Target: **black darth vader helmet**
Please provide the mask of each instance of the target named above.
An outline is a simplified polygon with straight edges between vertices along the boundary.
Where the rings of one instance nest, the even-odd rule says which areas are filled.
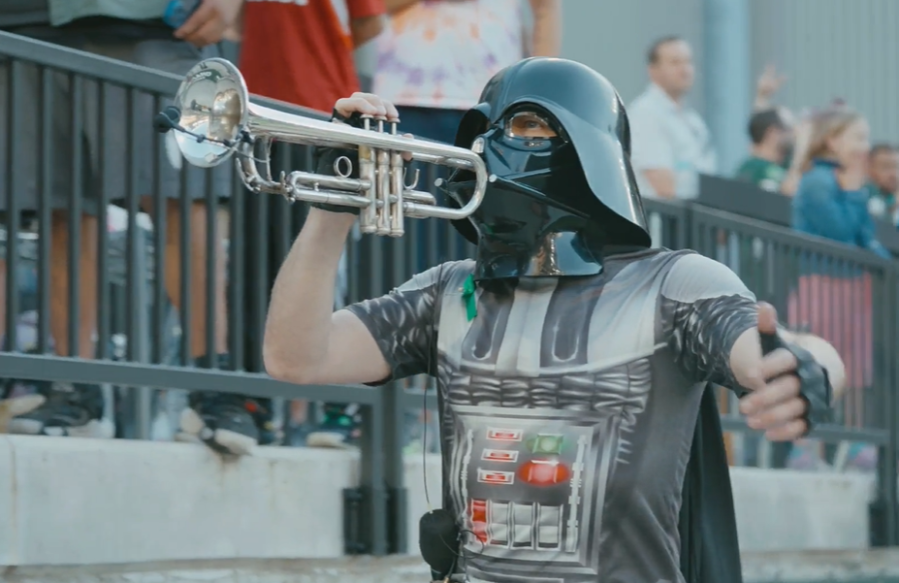
[[[483,156],[491,176],[483,203],[469,219],[453,223],[464,237],[478,246],[476,278],[483,279],[537,276],[585,276],[601,272],[603,256],[616,249],[650,247],[643,207],[630,162],[630,135],[626,112],[616,90],[604,77],[583,64],[559,58],[528,58],[497,73],[484,89],[479,104],[466,113],[457,132],[456,146],[471,148]],[[474,183],[470,171],[456,171],[447,182],[448,204],[463,205],[469,200]]]

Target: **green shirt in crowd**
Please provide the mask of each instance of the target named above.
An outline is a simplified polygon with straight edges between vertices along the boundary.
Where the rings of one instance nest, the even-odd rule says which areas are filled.
[[[763,189],[774,192],[779,192],[781,184],[787,175],[787,170],[782,166],[767,160],[756,157],[749,157],[738,169],[736,175],[737,179],[749,182]]]

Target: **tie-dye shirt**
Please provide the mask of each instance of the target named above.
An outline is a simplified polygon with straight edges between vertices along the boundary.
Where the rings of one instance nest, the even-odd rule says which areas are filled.
[[[523,0],[422,0],[411,7],[393,15],[390,26],[378,39],[378,68],[374,83],[374,92],[398,105],[463,110],[472,107],[489,79],[498,71],[524,57],[523,32]]]

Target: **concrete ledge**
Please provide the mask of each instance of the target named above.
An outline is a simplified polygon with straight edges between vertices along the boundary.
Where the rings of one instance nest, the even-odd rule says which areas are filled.
[[[25,567],[0,569],[0,580],[10,583],[148,583],[336,583],[427,583],[429,579],[427,567],[419,559],[408,557],[381,558],[361,557],[341,559],[188,561],[100,566]],[[899,551],[864,551],[860,552],[748,553],[743,555],[744,583],[899,583]]]
[[[227,462],[201,446],[172,443],[9,436],[0,436],[0,566],[106,565],[152,563],[171,561],[220,561],[252,559],[331,559],[343,556],[341,490],[358,483],[358,459],[355,452],[288,448],[260,448],[255,455]],[[867,548],[868,510],[873,481],[870,476],[734,469],[733,477],[743,551],[861,549]],[[406,459],[410,551],[417,555],[417,520],[428,508],[424,493],[422,456]],[[427,456],[426,475],[432,507],[440,506],[440,468],[437,456]]]
[[[887,550],[775,552],[765,553],[744,553],[742,559],[744,583],[809,583],[838,581],[850,583],[899,583],[899,549]]]
[[[256,455],[227,463],[199,445],[117,440],[3,436],[0,440],[0,542],[0,565],[110,564],[165,560],[256,558],[336,558],[343,554],[341,490],[357,483],[356,458],[351,452],[261,447]]]
[[[869,545],[869,505],[875,493],[875,478],[871,475],[803,472],[787,470],[760,470],[752,468],[731,468],[731,474],[740,542],[742,550],[756,552],[794,550],[827,550],[866,549]]]

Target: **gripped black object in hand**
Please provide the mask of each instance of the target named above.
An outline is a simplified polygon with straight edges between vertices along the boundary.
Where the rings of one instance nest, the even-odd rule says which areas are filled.
[[[765,333],[760,331],[762,354],[766,355],[780,348],[784,348],[794,355],[797,361],[797,367],[791,374],[798,376],[800,383],[800,396],[806,403],[806,410],[803,418],[806,423],[805,435],[811,432],[814,427],[823,423],[829,423],[833,421],[833,410],[831,405],[833,397],[833,390],[826,369],[816,361],[810,352],[794,344],[786,342],[778,333]]]
[[[326,147],[318,147],[312,155],[317,174],[335,175],[335,165],[340,158],[345,157],[349,160],[352,166],[352,170],[348,177],[353,178],[358,178],[358,168],[359,164],[358,155],[358,150]],[[338,121],[360,129],[364,126],[362,115],[356,112],[348,116],[342,115],[335,109],[332,114],[332,121]],[[330,212],[343,213],[358,215],[360,210],[356,207],[337,205],[325,203],[310,203],[310,206]]]

